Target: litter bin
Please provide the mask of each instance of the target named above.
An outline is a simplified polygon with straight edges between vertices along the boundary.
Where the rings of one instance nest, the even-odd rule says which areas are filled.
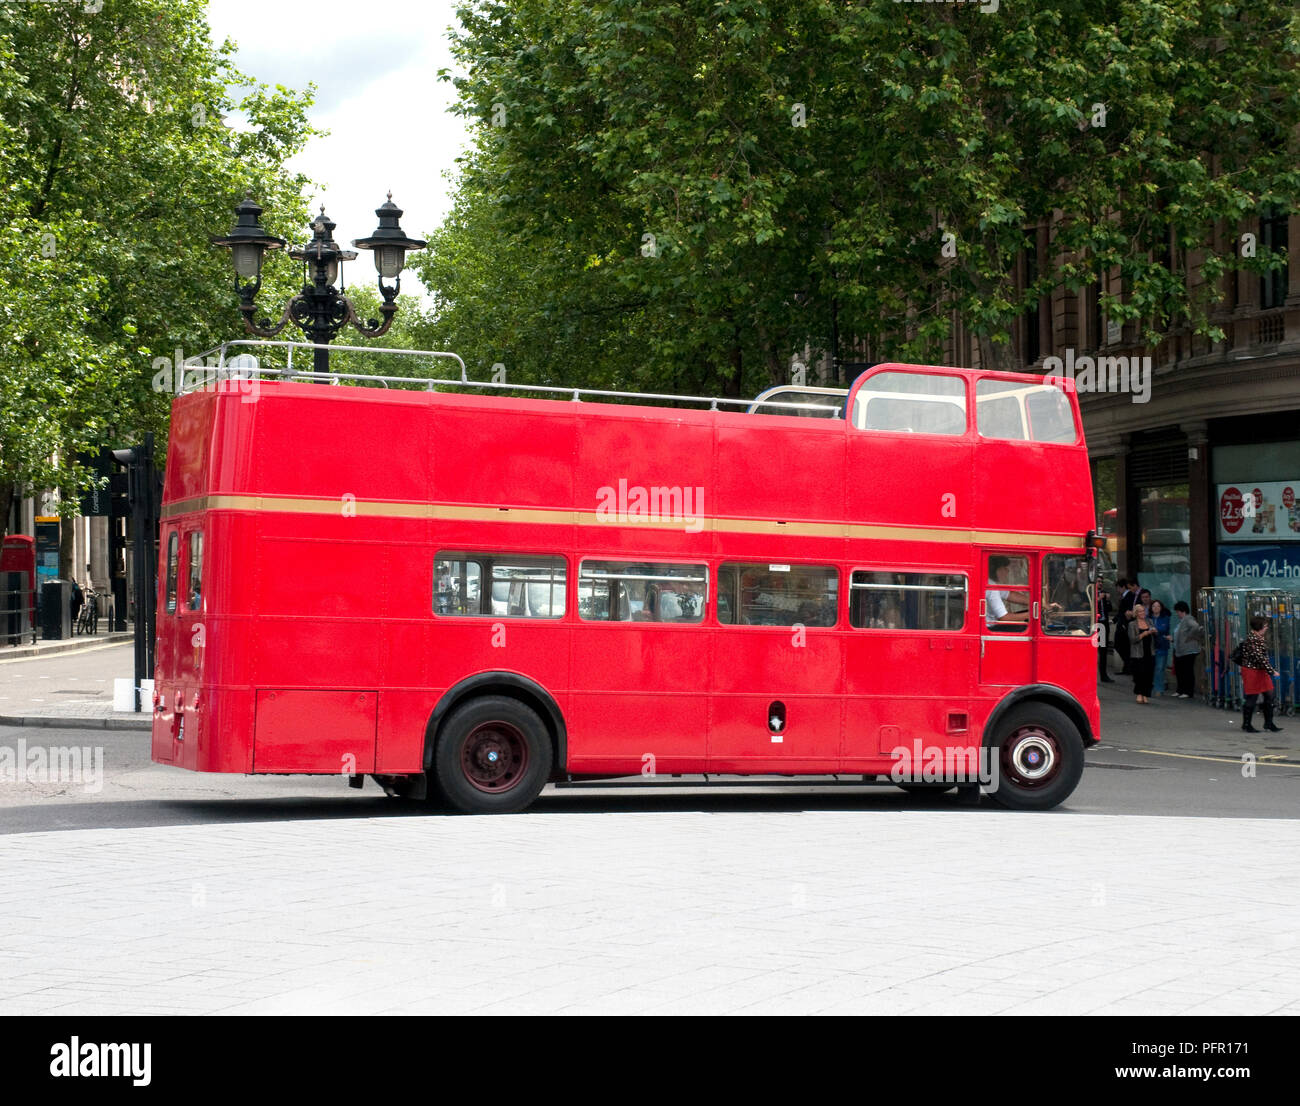
[[[71,581],[58,579],[45,582],[41,590],[41,610],[40,614],[42,639],[47,640],[71,638],[72,634],[72,627],[70,603],[71,593]]]

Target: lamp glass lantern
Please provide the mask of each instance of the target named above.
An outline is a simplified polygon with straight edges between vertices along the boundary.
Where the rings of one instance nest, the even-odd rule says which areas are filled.
[[[236,206],[236,223],[227,236],[212,239],[213,244],[231,249],[233,266],[237,277],[249,281],[255,281],[259,279],[266,249],[281,249],[285,244],[285,240],[268,234],[260,223],[260,215],[263,209],[249,195]]]
[[[375,210],[380,224],[369,238],[354,240],[353,245],[359,249],[373,250],[376,269],[381,279],[393,280],[398,278],[404,267],[406,252],[423,249],[427,244],[425,240],[409,238],[401,228],[400,221],[403,211],[394,204],[390,191],[386,202]]]

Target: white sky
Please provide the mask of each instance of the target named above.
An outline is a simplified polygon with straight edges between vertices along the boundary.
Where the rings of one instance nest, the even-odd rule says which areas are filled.
[[[453,0],[383,0],[372,7],[350,0],[208,0],[208,21],[216,43],[229,36],[238,44],[237,63],[243,72],[269,85],[282,84],[299,91],[314,79],[318,87],[309,118],[315,127],[331,133],[313,140],[289,166],[317,182],[312,212],[323,202],[336,225],[335,237],[342,245],[370,234],[377,224],[374,212],[392,189],[394,202],[405,211],[401,226],[413,237],[428,237],[451,208],[449,172],[469,141],[462,120],[446,111],[456,98],[453,86],[436,78],[438,68],[454,68],[446,31],[456,23]],[[374,274],[365,254],[350,265],[352,281],[363,275],[355,268],[362,264]]]

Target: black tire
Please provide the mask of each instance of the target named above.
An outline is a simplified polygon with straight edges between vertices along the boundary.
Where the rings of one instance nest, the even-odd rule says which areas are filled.
[[[456,709],[440,728],[434,753],[434,775],[438,790],[455,809],[472,814],[513,813],[530,806],[549,779],[553,757],[549,733],[538,714],[519,701],[505,696],[487,696],[475,699]]]
[[[1042,702],[1031,702],[1014,706],[1001,721],[992,745],[997,751],[997,784],[990,796],[1003,807],[1020,810],[1047,810],[1057,806],[1073,793],[1082,775],[1085,760],[1082,737],[1075,723],[1060,709]]]

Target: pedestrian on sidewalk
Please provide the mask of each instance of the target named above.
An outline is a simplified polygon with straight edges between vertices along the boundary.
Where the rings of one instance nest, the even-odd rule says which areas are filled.
[[[1176,618],[1172,635],[1172,641],[1177,698],[1192,698],[1195,692],[1195,668],[1197,657],[1201,651],[1204,636],[1202,628],[1191,614],[1189,604],[1180,600],[1174,607]]]
[[[1136,603],[1132,611],[1133,618],[1129,625],[1131,644],[1130,657],[1133,669],[1135,698],[1138,703],[1148,703],[1152,689],[1155,661],[1156,629],[1147,617],[1147,608],[1143,603]]]
[[[1155,650],[1155,660],[1152,690],[1154,695],[1160,696],[1166,694],[1166,674],[1169,663],[1169,655],[1171,646],[1170,635],[1170,616],[1160,599],[1152,600],[1149,617],[1157,632]]]
[[[1121,578],[1117,581],[1119,589],[1119,599],[1116,610],[1115,646],[1122,663],[1120,675],[1132,675],[1131,644],[1128,629],[1132,608],[1138,597],[1138,583],[1136,579],[1132,580]]]
[[[1100,626],[1098,654],[1099,677],[1102,682],[1114,682],[1108,671],[1108,661],[1113,633],[1112,623],[1113,615],[1113,606],[1107,590],[1099,582],[1098,590],[1099,596],[1099,615],[1098,619]]]
[[[1249,733],[1259,733],[1251,724],[1257,700],[1263,698],[1264,731],[1281,733],[1281,728],[1275,725],[1273,720],[1274,704],[1273,678],[1280,674],[1270,664],[1266,642],[1268,620],[1261,616],[1255,616],[1250,619],[1250,632],[1241,645],[1241,663],[1244,700],[1242,731]]]

